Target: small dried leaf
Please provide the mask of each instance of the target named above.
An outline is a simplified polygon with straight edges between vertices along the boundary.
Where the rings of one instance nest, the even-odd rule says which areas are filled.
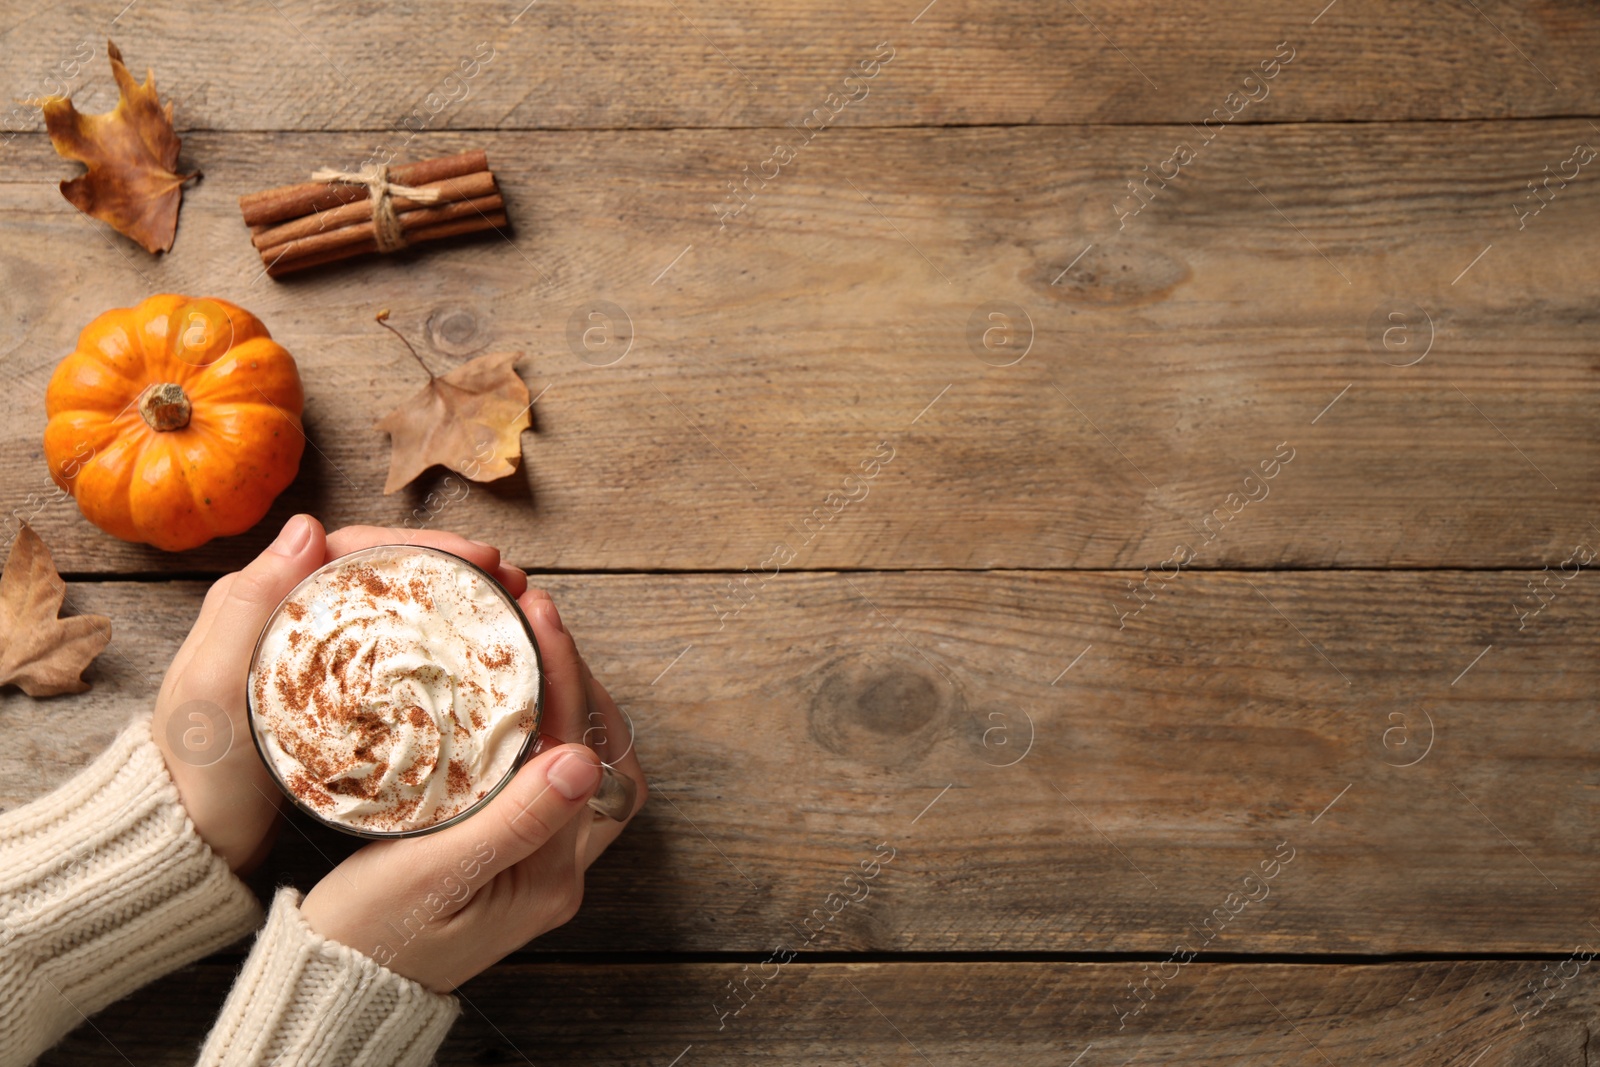
[[[521,353],[499,353],[480,356],[441,376],[431,378],[428,384],[375,425],[390,434],[392,441],[391,464],[384,491],[387,496],[409,483],[430,466],[443,465],[476,482],[490,481],[514,473],[520,460],[520,432],[530,426],[530,392],[513,368]]]
[[[85,615],[57,618],[67,590],[55,567],[50,552],[30,526],[23,523],[0,574],[0,685],[15,684],[32,697],[82,692],[90,687],[80,676],[94,658],[107,646],[111,636],[111,619],[101,615]]]
[[[181,144],[171,124],[172,104],[160,105],[152,71],[142,85],[134,80],[115,45],[108,41],[108,54],[121,97],[114,111],[102,114],[81,114],[66,97],[52,96],[40,101],[47,130],[59,155],[85,163],[88,173],[60,183],[62,195],[82,212],[106,222],[153,253],[170,249],[174,239],[183,183],[196,176],[174,174]]]

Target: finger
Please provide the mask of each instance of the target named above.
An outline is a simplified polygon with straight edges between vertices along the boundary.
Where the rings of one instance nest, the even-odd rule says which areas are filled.
[[[548,887],[561,885],[575,876],[581,876],[579,862],[583,857],[592,821],[584,811],[580,811],[559,829],[543,847],[513,865],[526,885]]]
[[[588,675],[591,716],[598,716],[603,722],[606,735],[605,746],[615,756],[603,754],[608,763],[635,782],[638,791],[633,810],[626,819],[620,821],[608,818],[594,819],[579,859],[580,869],[586,871],[619,837],[647,800],[648,790],[644,774],[634,747],[632,734],[622,712],[600,682]]]
[[[644,776],[634,746],[634,727],[632,721],[617,704],[603,684],[595,678],[586,660],[580,655],[578,659],[585,686],[588,726],[583,737],[584,743],[590,744],[604,761],[635,780],[639,788],[634,807],[635,813],[645,800]]]
[[[581,811],[600,782],[599,765],[593,753],[582,745],[561,745],[533,758],[483,809],[457,825],[416,840],[425,847],[435,866],[454,868],[460,856],[473,855],[479,860],[484,882],[549,845]]]
[[[585,872],[598,860],[621,835],[628,825],[627,821],[619,821],[604,817],[596,817],[590,821],[589,834],[579,859],[580,869]]]
[[[581,865],[591,821],[580,811],[545,846],[518,862],[508,874],[519,891],[515,894],[512,914],[503,917],[501,923],[517,942],[523,943],[571,920],[583,900],[584,869]]]
[[[292,588],[324,562],[325,536],[321,523],[307,514],[292,517],[271,545],[246,567],[232,576],[218,601],[207,633],[195,652],[210,670],[236,679],[244,676],[260,633],[272,612]]]
[[[597,714],[606,733],[607,746],[601,757],[622,772],[634,778],[642,788],[644,776],[636,748],[632,721],[615,702],[603,685],[590,675],[589,680],[589,704],[593,714]],[[643,804],[642,791],[635,808]]]
[[[540,650],[545,682],[545,707],[541,731],[565,742],[579,742],[588,724],[587,696],[583,680],[581,660],[571,636],[566,629],[554,604],[548,597],[531,590],[518,601],[533,628]]]
[[[521,568],[502,562],[495,573],[503,586],[513,598],[521,597],[528,588],[528,576]]]
[[[632,746],[631,725],[625,719],[621,711],[593,675],[586,661],[579,655],[579,663],[584,684],[587,712],[582,741],[595,750],[602,760],[615,766],[622,759],[630,755]]]
[[[218,579],[207,592],[193,630],[203,638],[204,634],[215,620],[225,599],[227,590],[231,583],[236,572],[231,572]]]
[[[182,676],[188,667],[196,650],[203,642],[216,618],[226,594],[226,590],[233,577],[231,573],[225,575],[212,585],[207,593],[195,622],[170,664],[166,678],[174,680]]]

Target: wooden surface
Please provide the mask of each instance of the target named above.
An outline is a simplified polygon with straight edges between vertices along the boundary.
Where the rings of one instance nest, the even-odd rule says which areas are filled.
[[[192,135],[187,148],[212,174],[188,195],[172,256],[150,260],[93,238],[50,179],[62,170],[42,138],[17,139],[14,171],[29,179],[0,184],[6,347],[21,383],[0,401],[0,464],[12,472],[0,499],[11,511],[52,491],[40,457],[44,382],[98,306],[127,305],[151,291],[210,292],[251,308],[299,359],[309,396],[303,476],[255,534],[184,555],[184,571],[222,571],[267,541],[294,510],[312,509],[329,523],[443,521],[507,546],[516,562],[536,569],[756,569],[786,539],[804,568],[1156,567],[1286,441],[1297,457],[1267,486],[1271,495],[1226,524],[1196,567],[1534,566],[1562,561],[1586,529],[1600,491],[1600,450],[1588,413],[1600,405],[1589,258],[1600,225],[1600,187],[1579,180],[1519,231],[1512,207],[1518,186],[1595,134],[1583,120],[1467,125],[1281,125],[1227,130],[1194,164],[1194,186],[1154,201],[1124,231],[1110,208],[1131,159],[1160,163],[1186,127],[840,131],[720,235],[712,207],[720,181],[761,143],[728,131],[448,135],[422,138],[423,156],[485,144],[518,226],[515,242],[500,238],[278,282],[263,278],[235,205],[236,195],[307,172],[353,142],[335,135]],[[475,489],[445,517],[427,515],[441,476],[384,499],[387,438],[372,425],[419,386],[420,371],[395,338],[372,322],[376,309],[446,368],[488,350],[526,351],[521,371],[536,395],[534,430],[517,477]],[[69,503],[47,506],[33,520],[66,571],[161,574],[176,562],[86,526]],[[1006,302],[1032,322],[1034,347],[1009,367],[987,366],[967,343],[968,319],[980,308]],[[599,301],[621,308],[632,347],[611,367],[587,363],[568,345],[569,322]],[[1369,322],[1414,305],[1433,317],[1433,350],[1415,367],[1369,339]],[[804,525],[858,463],[887,440],[895,460],[835,522]]]
[[[543,579],[593,664],[633,719],[658,802],[594,872],[581,916],[528,951],[768,951],[837,889],[834,883],[883,841],[899,851],[863,907],[848,909],[817,946],[832,951],[1167,952],[1284,842],[1297,854],[1265,897],[1218,934],[1211,951],[1270,953],[1565,952],[1591,912],[1578,888],[1600,879],[1600,807],[1594,696],[1600,687],[1600,595],[1575,589],[1519,631],[1509,604],[1527,582],[1523,572],[1318,572],[1194,574],[1119,630],[1115,611],[1127,575],[1099,573],[802,574],[773,580],[743,613],[721,624],[710,608],[721,576],[559,576]],[[6,701],[4,727],[26,742],[0,758],[10,804],[55,785],[106,743],[133,709],[150,706],[160,675],[204,591],[201,583],[75,583],[72,607],[128,621],[90,673],[95,688],[72,701]],[[293,881],[306,889],[355,842],[293,823],[259,883]]]
[[[174,251],[157,259],[72,211],[55,188],[69,174],[24,106],[0,127],[0,510],[33,522],[70,578],[68,610],[111,615],[115,634],[84,695],[43,701],[0,692],[0,805],[16,806],[70,777],[151,697],[210,580],[251,557],[285,517],[449,527],[498,544],[554,593],[594,667],[635,721],[654,801],[592,875],[582,915],[475,981],[442,1063],[1251,1063],[1584,1064],[1596,1022],[1596,922],[1600,578],[1570,567],[1575,545],[1600,546],[1595,174],[1589,166],[1538,204],[1527,187],[1600,138],[1599,15],[1582,3],[1377,4],[698,3],[259,6],[207,21],[159,0],[0,8],[6,101],[68,87],[86,110],[112,103],[101,47],[110,33],[136,71],[153,66],[203,181],[187,189]],[[52,491],[40,453],[43,382],[89,318],[157,291],[210,293],[248,306],[297,357],[307,386],[308,448],[300,477],[257,530],[177,557],[106,538]],[[236,197],[388,151],[401,161],[484,146],[508,200],[512,231],[275,282],[260,276]],[[437,369],[510,348],[537,400],[521,473],[430,513],[438,472],[385,499],[386,441],[371,425],[419,384],[416,364],[371,318],[383,306]],[[116,1004],[45,1059],[53,1064],[188,1062],[246,946],[236,946]],[[736,216],[729,190],[881,47],[894,57]],[[895,858],[737,1017],[728,998],[880,846]],[[351,843],[296,821],[255,883],[311,885]],[[1137,212],[1126,183],[1160,169],[1185,144],[1195,156]],[[1227,102],[1283,42],[1294,52],[1257,103]],[[1239,905],[1244,877],[1287,854],[1262,899]],[[1202,953],[1133,1015],[1178,946]],[[845,477],[876,455],[881,471],[841,504]],[[608,315],[607,345],[585,345],[583,323]]]
[[[1597,1000],[1588,966],[1565,987],[1553,979],[1547,1006],[1532,1014],[1525,986],[1542,983],[1559,963],[1473,961],[1354,966],[1189,964],[1140,1015],[1123,1021],[1112,1011],[1118,991],[1144,975],[1137,963],[796,963],[780,970],[739,1015],[720,1020],[712,1005],[726,984],[747,974],[745,963],[504,965],[463,988],[463,1014],[440,1053],[440,1064],[565,1063],[612,1065],[713,1063],[909,1065],[932,1063],[1004,1063],[1027,1067],[1098,1064],[1311,1065],[1362,1063],[1498,1064],[1502,1067],[1586,1067]],[[232,971],[215,964],[186,968],[108,1009],[98,1019],[117,1047],[85,1027],[40,1061],[42,1067],[82,1064],[187,1065],[206,1032],[197,1015],[171,1018],[172,1004],[219,1006]]]
[[[1199,121],[1250,71],[1287,39],[1302,69],[1261,103],[1271,121],[1526,117],[1595,113],[1600,87],[1592,59],[1600,39],[1590,11],[1580,2],[1391,5],[1383,0],[1351,0],[1299,2],[1040,3],[1023,0],[819,0],[781,3],[638,0],[593,6],[519,0],[377,5],[341,12],[303,0],[227,9],[226,21],[198,20],[188,8],[154,4],[118,17],[125,0],[70,1],[49,10],[13,2],[0,31],[7,31],[4,100],[48,92],[74,57],[115,38],[135,71],[151,66],[177,105],[180,129],[393,131],[416,108],[436,128],[781,127],[808,114],[857,62],[888,40],[898,53],[865,100],[841,122],[869,126]],[[466,57],[494,57],[461,86],[444,80]],[[65,82],[91,92],[113,93],[98,68]]]

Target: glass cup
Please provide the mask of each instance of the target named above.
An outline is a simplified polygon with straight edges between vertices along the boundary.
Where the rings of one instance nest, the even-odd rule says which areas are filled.
[[[487,805],[529,760],[542,751],[564,742],[540,732],[544,702],[544,673],[541,655],[533,630],[517,603],[492,575],[462,557],[431,547],[398,544],[374,546],[347,554],[325,564],[297,584],[273,611],[256,642],[247,679],[247,707],[251,735],[258,753],[275,782],[295,806],[320,823],[350,835],[370,839],[394,839],[432,833],[462,821]],[[429,555],[442,558],[490,590],[519,624],[518,636],[525,640],[535,671],[530,691],[507,695],[516,702],[517,713],[531,720],[519,747],[503,774],[478,798],[455,814],[423,826],[391,830],[374,829],[344,821],[336,814],[323,813],[296,793],[285,779],[285,769],[277,764],[262,736],[262,725],[256,702],[257,672],[271,665],[260,662],[266,640],[282,620],[287,606],[305,589],[331,573],[359,568],[364,565],[386,564],[409,555]],[[632,813],[637,793],[634,781],[601,760],[602,778],[600,786],[588,803],[598,813],[612,819],[625,819]],[[430,774],[448,773],[435,765]]]

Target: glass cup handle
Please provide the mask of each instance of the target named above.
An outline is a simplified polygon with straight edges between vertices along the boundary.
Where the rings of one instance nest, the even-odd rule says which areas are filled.
[[[608,763],[601,761],[600,765],[602,773],[600,785],[588,802],[588,806],[601,815],[617,821],[626,820],[633,813],[637,798],[637,785],[633,780]],[[536,756],[545,750],[566,743],[548,734],[541,733],[529,758]]]

